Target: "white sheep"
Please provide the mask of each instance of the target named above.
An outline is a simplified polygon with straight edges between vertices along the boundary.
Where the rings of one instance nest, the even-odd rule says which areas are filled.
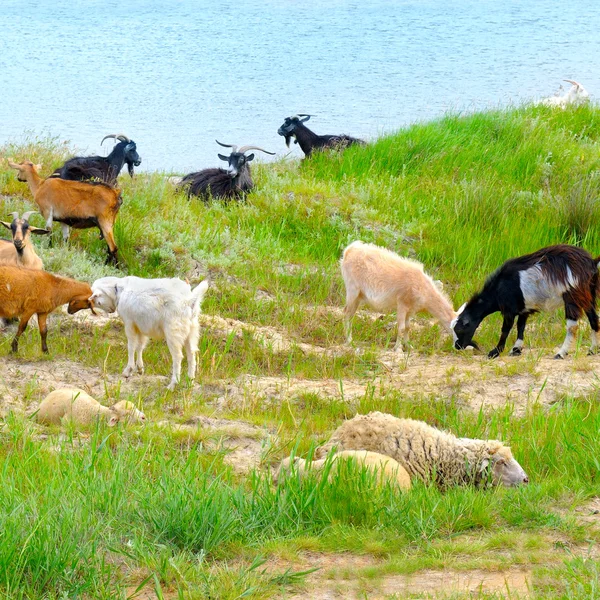
[[[406,469],[411,478],[415,477],[427,482],[433,481],[442,488],[469,483],[480,485],[490,481],[496,485],[502,484],[507,487],[528,483],[527,475],[512,455],[510,448],[499,441],[460,438],[432,427],[421,421],[400,418],[378,412],[373,412],[366,415],[358,415],[342,424],[332,435],[329,441],[315,452],[316,458],[323,458],[331,449],[344,450],[359,449],[382,453],[393,458]]]
[[[346,289],[346,305],[344,311],[344,325],[347,343],[352,343],[351,321],[361,303],[365,303],[375,310],[383,312],[397,311],[398,332],[395,349],[398,353],[403,353],[402,342],[408,342],[408,332],[411,317],[422,311],[428,312],[441,323],[448,332],[452,333],[451,324],[456,315],[450,302],[442,291],[441,283],[435,281],[424,272],[422,263],[402,257],[393,252],[375,245],[356,241],[345,248],[341,262],[341,269]]]
[[[188,376],[194,380],[196,368],[196,353],[198,349],[200,308],[202,300],[208,288],[208,280],[203,281],[193,291],[188,283],[176,278],[168,279],[145,279],[132,276],[122,278],[106,277],[93,282],[90,303],[95,307],[110,313],[117,311],[124,323],[128,342],[128,362],[123,372],[124,377],[128,377],[136,370],[142,374],[144,370],[142,355],[149,338],[165,339],[173,360],[172,377],[167,389],[173,390],[179,381],[184,347],[186,352],[188,367]]]
[[[104,418],[109,426],[115,426],[119,421],[129,419],[133,421],[145,422],[146,418],[143,412],[137,409],[134,404],[128,401],[121,401],[110,407],[103,406],[81,389],[73,388],[65,388],[55,390],[46,396],[42,401],[36,413],[36,420],[40,423],[48,425],[60,424],[64,421],[71,421],[79,425],[90,425],[99,418]]]
[[[572,85],[564,95],[556,95],[543,99],[538,103],[547,106],[565,108],[571,105],[579,105],[588,101],[589,101],[589,94],[581,84],[573,80],[565,79],[565,81]]]
[[[335,472],[341,462],[350,460],[371,473],[376,473],[381,483],[391,482],[403,490],[409,490],[411,486],[410,476],[404,468],[395,460],[388,456],[374,452],[349,450],[336,453],[332,456],[330,476]],[[280,482],[291,473],[295,472],[302,478],[306,473],[311,471],[318,473],[322,471],[328,459],[314,460],[308,463],[305,459],[288,457],[282,460],[275,473],[274,480],[276,484]]]

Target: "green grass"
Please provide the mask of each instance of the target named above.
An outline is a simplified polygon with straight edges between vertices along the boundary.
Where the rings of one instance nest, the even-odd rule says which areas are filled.
[[[147,375],[126,386],[116,377],[126,363],[126,339],[120,322],[97,327],[78,324],[65,315],[49,322],[50,357],[42,357],[35,325],[23,335],[18,358],[0,369],[8,416],[0,423],[0,596],[11,599],[126,598],[144,590],[160,598],[277,598],[311,589],[306,577],[328,582],[331,572],[307,573],[306,555],[371,557],[373,564],[347,569],[343,577],[370,597],[386,577],[442,568],[504,570],[513,564],[532,571],[532,598],[599,598],[598,522],[581,521],[586,505],[600,491],[600,411],[597,391],[559,393],[553,405],[531,402],[521,412],[511,405],[473,410],[464,405],[461,380],[483,386],[496,380],[551,375],[544,360],[564,337],[564,316],[559,313],[534,317],[525,338],[532,350],[520,359],[490,364],[457,353],[440,327],[420,318],[411,332],[411,356],[395,370],[416,377],[410,366],[423,364],[422,384],[436,359],[448,359],[446,394],[393,379],[378,353],[394,346],[394,316],[379,319],[360,312],[354,321],[354,337],[360,351],[319,352],[343,344],[340,315],[344,294],[338,263],[343,248],[354,239],[375,242],[423,262],[428,273],[442,280],[456,307],[469,298],[490,272],[507,259],[560,241],[578,244],[600,255],[600,110],[592,105],[562,111],[533,106],[443,119],[407,128],[364,147],[315,156],[311,161],[252,165],[256,190],[242,203],[188,201],[156,173],[121,178],[124,200],[115,231],[124,275],[188,277],[194,283],[210,275],[212,283],[202,311],[240,323],[227,331],[207,326],[201,336],[197,388],[184,381],[174,394],[151,376],[169,374],[170,358],[165,343],[151,343],[144,355]],[[419,482],[408,494],[380,485],[359,470],[342,471],[332,481],[291,478],[278,488],[272,485],[269,469],[290,452],[308,456],[344,419],[372,409],[419,419],[462,436],[501,439],[509,443],[533,483],[522,489],[455,489],[443,492]],[[33,408],[48,390],[43,378],[31,372],[69,365],[76,381],[78,370],[104,380],[106,399],[131,399],[142,406],[152,422],[146,427],[93,428],[87,431],[40,428],[11,406]],[[48,270],[90,281],[119,271],[105,265],[105,243],[92,231],[75,231],[66,246],[55,231],[53,242],[34,240]],[[245,476],[230,467],[226,436],[200,428],[176,428],[194,414],[240,420],[265,428],[260,466]],[[220,397],[246,377],[337,382],[338,396],[302,389],[285,398],[248,393],[239,401]],[[33,139],[0,150],[3,156],[42,162],[47,175],[70,151],[55,139]],[[5,213],[33,208],[29,192],[4,163],[0,165],[0,207]],[[584,326],[571,360],[574,372],[594,378],[595,360],[584,358],[589,336]],[[484,321],[476,337],[485,349],[494,346],[501,326],[497,314]],[[351,398],[344,393],[350,384],[365,384],[365,392]],[[8,354],[12,331],[0,337],[0,357]],[[288,348],[275,347],[273,331],[291,343]],[[247,328],[263,331],[265,343]],[[479,598],[504,597],[481,592]]]

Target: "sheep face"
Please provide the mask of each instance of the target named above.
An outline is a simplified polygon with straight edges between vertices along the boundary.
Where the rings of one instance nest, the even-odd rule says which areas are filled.
[[[526,473],[517,461],[513,458],[509,448],[505,447],[492,455],[491,459],[492,467],[491,471],[492,477],[492,482],[496,485],[501,485],[505,487],[513,487],[528,483],[529,479]]]
[[[233,152],[228,156],[227,156],[218,153],[218,157],[223,161],[228,162],[228,166],[227,173],[232,179],[238,176],[243,169],[246,164],[254,159],[255,155],[251,154],[247,156],[240,152]]]

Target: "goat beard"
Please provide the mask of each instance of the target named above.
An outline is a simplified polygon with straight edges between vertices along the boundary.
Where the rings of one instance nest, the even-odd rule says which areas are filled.
[[[289,148],[290,146],[290,141],[292,140],[293,136],[291,135],[285,135],[285,142],[287,147]],[[294,143],[297,143],[296,139],[294,137]]]

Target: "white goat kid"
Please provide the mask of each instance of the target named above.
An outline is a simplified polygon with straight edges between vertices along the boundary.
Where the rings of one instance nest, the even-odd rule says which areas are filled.
[[[128,363],[122,374],[127,378],[136,370],[142,374],[144,370],[142,355],[149,338],[165,339],[173,360],[172,376],[168,389],[173,390],[179,381],[184,347],[188,365],[188,376],[193,380],[195,376],[199,334],[199,324],[198,320],[202,300],[208,288],[208,280],[203,281],[193,291],[189,284],[177,278],[167,279],[145,279],[132,276],[122,278],[107,277],[96,280],[92,286],[93,295],[90,300],[94,307],[110,313],[116,310],[124,323],[128,342]]]

